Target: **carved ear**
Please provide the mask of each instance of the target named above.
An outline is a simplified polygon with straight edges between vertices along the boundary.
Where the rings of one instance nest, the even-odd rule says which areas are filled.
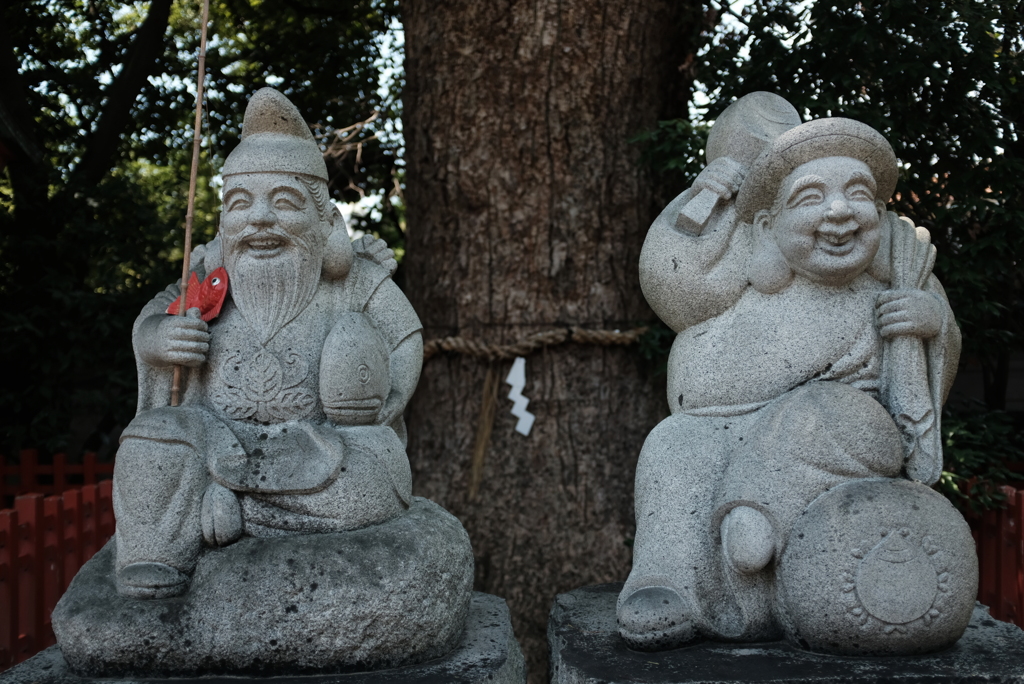
[[[891,249],[893,225],[893,220],[901,220],[892,212],[887,212],[884,201],[877,201],[876,206],[879,212],[879,227],[881,234],[879,249],[867,270],[868,274],[880,282],[889,284],[891,280]]]
[[[754,247],[747,268],[748,280],[755,289],[764,294],[772,294],[785,288],[793,279],[794,273],[783,255],[770,231],[771,217],[768,211],[762,210],[755,214],[753,225]]]
[[[328,237],[324,252],[322,274],[327,280],[338,280],[344,278],[350,271],[354,256],[352,245],[345,222],[339,211],[335,206],[331,232]]]
[[[205,245],[204,266],[205,273],[210,273],[223,265],[223,253],[221,240],[219,234],[215,238]]]

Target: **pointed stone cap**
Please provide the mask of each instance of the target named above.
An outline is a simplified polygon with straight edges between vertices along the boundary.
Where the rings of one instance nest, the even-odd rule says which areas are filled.
[[[890,144],[881,134],[866,124],[850,119],[835,117],[811,121],[792,128],[775,138],[753,164],[740,189],[736,199],[738,218],[744,222],[751,222],[756,211],[771,208],[781,184],[791,172],[805,162],[827,157],[848,157],[862,161],[870,168],[877,185],[876,198],[887,202],[894,191],[898,176],[897,160]]]
[[[328,180],[327,169],[321,151],[310,130],[297,109],[284,95],[272,88],[263,88],[256,92],[250,99],[246,109],[240,143],[229,155],[222,170],[222,176],[245,173],[274,172],[302,174]]]

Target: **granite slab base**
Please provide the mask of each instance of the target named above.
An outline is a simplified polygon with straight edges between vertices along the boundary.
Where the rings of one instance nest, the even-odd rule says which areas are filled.
[[[71,671],[57,646],[50,647],[21,664],[0,674],[0,684],[484,684],[526,684],[525,660],[513,634],[508,609],[504,600],[491,595],[475,592],[472,597],[466,628],[456,649],[447,655],[427,662],[403,667],[373,671],[291,676],[285,675],[269,677],[224,675],[175,678],[145,678],[141,677],[113,678],[80,676]]]
[[[585,587],[558,596],[549,620],[548,637],[551,650],[551,683],[556,684],[731,684],[735,683],[864,684],[930,684],[982,682],[989,684],[1024,683],[1024,632],[1015,625],[991,619],[985,606],[977,606],[964,636],[953,647],[936,653],[909,657],[851,657],[826,655],[797,650],[784,642],[735,644],[716,642],[704,642],[669,651],[649,653],[630,650],[618,635],[615,609],[621,583]]]

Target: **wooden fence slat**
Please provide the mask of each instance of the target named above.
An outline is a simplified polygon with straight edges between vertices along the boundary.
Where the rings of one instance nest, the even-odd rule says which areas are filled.
[[[989,510],[982,514],[979,532],[979,601],[990,608],[992,616],[997,617],[1000,609],[999,592],[999,534],[998,511]]]
[[[8,484],[8,477],[11,473],[11,469],[8,465],[6,455],[0,455],[0,508],[6,507],[6,503],[8,494],[14,491],[14,487]]]
[[[67,479],[67,456],[63,453],[58,453],[53,455],[53,481],[54,485],[53,494],[59,494],[65,490],[69,485]]]
[[[97,469],[96,454],[93,452],[85,452],[83,456],[83,480],[85,485],[92,485],[97,483]]]
[[[81,488],[82,505],[81,510],[81,564],[83,565],[98,551],[97,524],[97,485],[86,485]]]
[[[38,456],[38,451],[34,449],[25,449],[20,451],[20,459],[19,467],[20,473],[19,493],[27,493],[35,491],[36,479],[36,468]]]
[[[53,480],[54,466],[41,463],[37,452],[37,454],[34,465],[34,471],[32,474],[32,479],[33,483],[29,489],[22,488],[20,493],[24,493],[27,491],[44,494],[52,494],[56,489],[56,481],[54,480],[49,484],[44,484],[42,476],[48,476]]]
[[[42,610],[43,627],[41,637],[43,648],[56,643],[52,628],[51,617],[53,610],[64,591],[63,568],[62,500],[60,496],[45,497],[43,504],[43,515],[42,582],[43,586],[42,599],[43,603]]]
[[[1007,499],[1007,507],[1000,511],[1000,585],[1001,619],[1011,622],[1018,623],[1019,617],[1017,610],[1019,604],[1018,581],[1017,547],[1019,543],[1020,533],[1018,526],[1018,515],[1016,490],[1011,487],[1005,486],[1001,488]]]
[[[15,498],[15,509],[18,514],[18,595],[18,624],[19,632],[15,658],[17,662],[21,662],[40,650],[42,633],[42,585],[40,579],[40,553],[42,546],[43,497],[39,494],[28,494]]]
[[[17,541],[18,519],[17,512],[10,509],[0,510],[0,669],[5,669],[15,664],[15,659],[18,633],[18,598]]]
[[[64,514],[63,535],[64,570],[63,577],[65,590],[83,563],[81,541],[81,489],[67,490],[62,495],[62,501]]]
[[[99,539],[99,546],[100,548],[115,534],[115,520],[112,503],[112,480],[105,480],[97,483],[98,501],[98,507],[97,528]]]

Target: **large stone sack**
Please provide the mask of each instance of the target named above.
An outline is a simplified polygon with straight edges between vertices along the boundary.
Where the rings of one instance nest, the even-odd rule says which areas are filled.
[[[951,646],[962,636],[971,619],[978,587],[978,560],[968,524],[948,500],[920,482],[881,478],[856,480],[839,485],[818,497],[795,523],[777,571],[783,627],[790,642],[813,651],[845,655],[911,655],[936,651]]]

